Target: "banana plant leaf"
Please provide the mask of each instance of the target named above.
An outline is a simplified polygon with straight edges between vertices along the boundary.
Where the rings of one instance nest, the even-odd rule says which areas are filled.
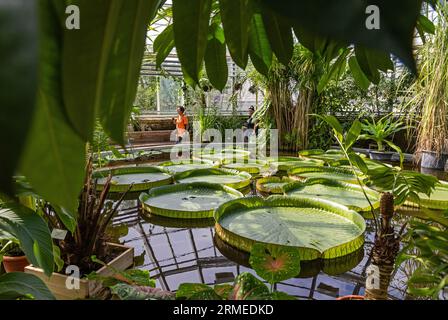
[[[342,181],[350,183],[357,183],[357,179],[356,176],[350,169],[334,167],[319,167],[315,166],[313,167],[300,167],[292,168],[287,171],[289,177],[296,180],[306,180],[312,178],[317,178],[333,180]]]
[[[325,200],[285,197],[287,196],[271,196],[265,200],[259,197],[244,198],[230,201],[223,204],[215,211],[216,231],[220,238],[231,245],[249,253],[255,243],[262,243],[266,245],[272,250],[277,247],[295,247],[299,249],[301,260],[328,259],[340,257],[354,252],[364,245],[365,220],[357,213],[344,206]]]
[[[156,167],[148,166],[126,166],[128,167],[123,167],[108,169],[109,168],[97,170],[93,173],[93,177],[97,179],[97,189],[102,190],[107,179],[110,173],[113,176],[111,181],[112,185],[110,189],[111,192],[126,192],[132,184],[131,192],[141,191],[150,189],[156,187],[171,184],[172,182],[172,176],[166,171]]]
[[[284,193],[289,196],[297,196],[301,197],[323,199],[336,202],[358,212],[370,211],[371,207],[364,194],[362,188],[358,185],[345,183],[340,181],[324,179],[309,179],[304,182],[293,182],[283,187]],[[379,208],[379,195],[377,192],[367,188],[364,189],[374,209]]]
[[[236,189],[242,189],[246,187],[250,184],[252,178],[250,174],[246,172],[242,172],[234,170],[224,169],[219,169],[214,168],[210,169],[200,169],[192,170],[180,173],[174,175],[174,181],[181,183],[205,182],[224,185]]]
[[[206,169],[219,167],[216,165],[211,161],[202,160],[204,161],[202,161],[170,161],[159,164],[158,166],[165,170],[169,171],[170,173],[174,174],[191,170],[198,169]]]
[[[285,186],[295,181],[287,177],[281,177],[283,178],[272,176],[274,177],[270,177],[262,178],[258,179],[256,183],[256,189],[263,194],[282,194],[284,193],[283,188]]]
[[[243,194],[231,188],[217,184],[197,182],[195,183],[186,183],[159,187],[151,190],[147,193],[141,193],[140,200],[144,210],[152,214],[171,218],[190,219],[200,219],[213,217],[214,210],[224,202],[243,197]]]

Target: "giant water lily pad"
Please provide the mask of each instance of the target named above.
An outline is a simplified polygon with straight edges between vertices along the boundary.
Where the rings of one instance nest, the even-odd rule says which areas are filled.
[[[325,162],[320,160],[312,159],[304,159],[297,157],[280,157],[276,158],[270,158],[269,160],[271,167],[276,170],[281,171],[286,171],[290,169],[295,167],[310,166],[323,166]]]
[[[223,163],[223,168],[246,172],[250,174],[255,175],[265,172],[269,170],[269,166],[267,162],[263,161],[257,161],[255,160],[247,162],[241,161],[231,162],[233,161],[228,161],[224,160]]]
[[[260,192],[264,194],[284,194],[283,187],[295,181],[287,177],[282,177],[282,178],[274,176],[272,177],[267,177],[258,179],[256,183],[256,189]]]
[[[444,210],[448,208],[448,182],[440,182],[436,187],[429,197],[424,193],[419,194],[419,201],[409,198],[408,201],[412,204],[418,205],[423,208]]]
[[[219,163],[222,163],[226,161],[238,161],[245,160],[249,159],[251,153],[247,150],[239,149],[221,149],[223,150],[215,149],[205,149],[200,152],[194,154],[193,158],[196,160],[207,160]]]
[[[215,209],[225,202],[243,197],[243,194],[231,188],[221,185],[205,183],[186,183],[155,188],[147,193],[141,193],[140,200],[144,209],[151,214],[174,218],[192,219],[205,218],[211,218]]]
[[[174,174],[191,170],[198,169],[207,169],[212,168],[217,166],[211,161],[190,161],[186,160],[184,161],[169,161],[159,164],[159,166],[173,174]]]
[[[309,179],[305,182],[295,182],[284,186],[283,191],[289,196],[297,196],[309,198],[315,198],[329,200],[346,206],[349,208],[359,212],[367,211],[371,209],[369,202],[364,195],[363,190],[360,185],[350,184],[334,180],[322,179]],[[379,194],[376,192],[368,188],[364,188],[365,191],[374,209],[378,208],[379,204]]]
[[[339,150],[329,150],[325,152],[322,150],[304,150],[299,152],[299,156],[302,158],[309,159],[314,159],[323,161],[327,163],[329,163],[340,160],[345,158],[345,156],[343,152]]]
[[[202,182],[218,184],[227,186],[233,188],[237,189],[241,189],[247,187],[250,183],[251,179],[251,175],[246,172],[240,172],[235,170],[223,169],[219,169],[214,168],[210,169],[200,169],[192,170],[176,174],[174,178],[176,182],[183,183]]]
[[[335,258],[349,254],[362,247],[364,241],[365,221],[358,213],[343,206],[330,201],[282,196],[272,196],[265,200],[258,197],[245,198],[230,201],[223,204],[215,211],[216,229],[217,234],[225,241],[235,247],[245,251],[250,252],[255,243],[262,243],[273,249],[280,246],[295,247],[300,250],[301,260],[312,260],[320,258],[328,259]]]
[[[288,176],[293,179],[300,180],[306,180],[312,178],[321,178],[325,179],[357,183],[357,179],[356,176],[350,169],[334,167],[321,167],[316,166],[312,167],[298,167],[288,170]]]
[[[122,167],[110,169],[102,169],[94,172],[93,176],[97,181],[97,189],[102,190],[107,180],[109,175],[112,175],[110,192],[126,192],[132,184],[131,192],[141,191],[164,185],[170,184],[172,181],[172,176],[165,171],[161,170],[160,168],[148,166],[137,166],[139,167],[130,166],[128,167]]]

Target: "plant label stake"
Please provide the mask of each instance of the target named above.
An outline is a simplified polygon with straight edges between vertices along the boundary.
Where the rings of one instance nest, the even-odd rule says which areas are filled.
[[[53,239],[60,240],[65,240],[67,233],[68,233],[67,230],[56,229],[56,228],[52,230],[51,236]]]
[[[379,267],[375,265],[369,265],[366,271],[367,276],[366,283],[366,289],[370,290],[372,289],[379,290],[380,288],[380,277],[379,279],[380,272]]]

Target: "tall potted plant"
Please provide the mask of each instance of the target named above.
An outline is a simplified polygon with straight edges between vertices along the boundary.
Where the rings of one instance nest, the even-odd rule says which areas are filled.
[[[448,49],[448,4],[444,1],[440,1],[437,6],[437,22],[434,35],[427,40],[420,48],[418,52],[419,60],[419,77],[415,83],[410,87],[410,92],[411,98],[405,106],[416,108],[416,113],[420,118],[420,123],[418,127],[417,147],[416,150],[417,160],[421,160],[421,166],[424,168],[439,169],[443,170],[448,159]]]
[[[398,132],[407,128],[401,121],[393,121],[393,114],[388,114],[377,121],[372,117],[371,121],[365,119],[362,125],[362,129],[365,133],[360,136],[360,139],[371,140],[375,141],[377,145],[377,150],[369,150],[370,159],[385,161],[390,161],[394,153],[386,150],[386,145],[399,153],[402,151],[390,140],[388,138]]]
[[[39,200],[41,213],[47,221],[52,231],[68,229],[69,233],[55,240],[57,249],[59,253],[59,272],[54,272],[49,278],[44,274],[42,269],[32,266],[25,267],[25,272],[39,277],[48,287],[57,299],[83,299],[91,297],[100,293],[102,288],[95,281],[90,281],[85,277],[93,271],[105,277],[112,274],[109,266],[114,269],[122,271],[133,265],[134,249],[110,242],[110,238],[107,231],[114,216],[125,197],[127,193],[126,191],[115,204],[107,200],[111,184],[112,175],[109,176],[100,194],[96,188],[96,182],[92,177],[92,161],[88,162],[84,188],[80,197],[78,211],[76,215],[76,220],[71,220],[68,213],[60,208],[55,208],[43,200]],[[66,286],[68,276],[61,272],[64,268],[67,274],[68,270],[77,271],[80,278],[79,286],[72,288]],[[92,259],[93,255],[106,263],[107,267],[102,266]],[[67,269],[68,266],[75,266],[75,269]]]

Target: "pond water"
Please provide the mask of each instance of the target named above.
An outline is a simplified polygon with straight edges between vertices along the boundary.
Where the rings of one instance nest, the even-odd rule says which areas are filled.
[[[140,205],[137,200],[127,200],[122,205],[119,213],[114,220],[114,226],[121,230],[121,240],[124,244],[135,248],[135,255],[139,257],[139,268],[149,270],[151,275],[157,282],[157,286],[166,290],[176,291],[181,283],[204,283],[210,285],[232,282],[237,275],[245,271],[256,274],[248,265],[248,254],[237,250],[222,242],[215,235],[213,220],[198,221],[194,223],[164,218],[144,218],[139,212]],[[366,220],[367,224],[365,247],[347,257],[331,260],[302,263],[302,272],[298,277],[279,283],[277,289],[288,293],[301,299],[314,299],[319,300],[334,299],[340,296],[349,295],[363,295],[365,288],[366,270],[370,263],[374,237],[372,220]],[[389,293],[391,299],[406,299],[406,281],[411,265],[399,269],[395,272],[390,286]],[[395,218],[398,230],[406,219],[406,215],[398,215]],[[255,189],[253,184],[252,189],[247,196],[256,195]],[[446,179],[446,173],[438,177]]]

